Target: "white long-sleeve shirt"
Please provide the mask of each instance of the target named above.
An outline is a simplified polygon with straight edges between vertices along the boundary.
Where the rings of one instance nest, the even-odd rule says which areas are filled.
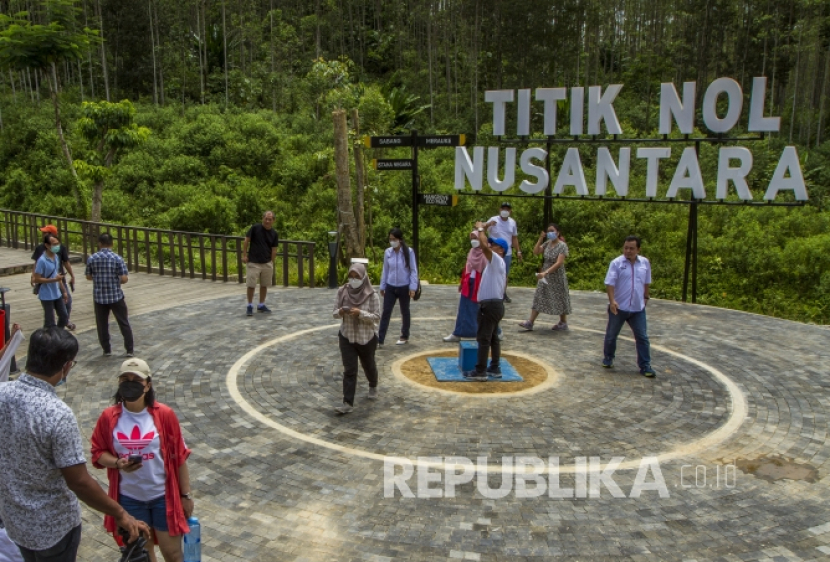
[[[384,255],[383,266],[380,286],[380,290],[386,291],[387,286],[399,287],[408,286],[411,291],[417,290],[418,282],[418,271],[414,251],[408,247],[410,262],[410,268],[406,267],[405,257],[403,253],[403,249],[396,251],[390,247],[385,250]]]

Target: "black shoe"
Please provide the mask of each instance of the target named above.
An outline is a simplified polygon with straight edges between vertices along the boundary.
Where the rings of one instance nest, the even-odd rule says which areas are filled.
[[[500,366],[495,366],[495,367],[491,365],[487,369],[487,373],[494,378],[501,378],[502,376],[502,372]]]
[[[512,303],[512,299],[506,294],[505,294],[503,299],[505,303]]]
[[[486,373],[480,373],[475,370],[472,370],[463,372],[463,377],[468,380],[486,382],[488,378]]]

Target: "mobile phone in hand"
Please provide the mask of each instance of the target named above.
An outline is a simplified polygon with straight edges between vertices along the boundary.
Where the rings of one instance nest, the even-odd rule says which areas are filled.
[[[342,309],[341,309],[343,313],[347,313],[351,312],[351,307],[345,306],[347,307],[342,307]]]
[[[141,464],[142,462],[142,455],[140,454],[131,454],[128,456],[128,460],[130,464]]]

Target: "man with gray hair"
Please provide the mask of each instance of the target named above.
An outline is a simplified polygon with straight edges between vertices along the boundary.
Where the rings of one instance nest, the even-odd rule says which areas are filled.
[[[271,313],[265,304],[267,288],[271,286],[274,273],[274,261],[279,240],[277,232],[273,229],[274,215],[273,211],[266,211],[263,215],[262,223],[253,225],[247,232],[242,249],[242,260],[247,266],[246,284],[247,288],[247,316],[253,316],[253,299],[257,283],[259,281],[259,302],[256,310],[261,313]]]

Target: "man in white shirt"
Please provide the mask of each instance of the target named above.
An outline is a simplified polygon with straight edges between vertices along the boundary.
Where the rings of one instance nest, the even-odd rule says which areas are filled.
[[[501,239],[507,241],[508,245],[504,258],[506,269],[506,275],[509,276],[514,250],[520,262],[522,261],[522,254],[518,239],[517,222],[510,216],[512,212],[512,205],[508,202],[503,202],[500,210],[500,214],[490,218],[485,227],[488,231],[489,236],[494,239]],[[511,299],[506,295],[506,289],[503,297],[505,302],[510,303]]]
[[[477,320],[477,332],[478,352],[475,370],[465,371],[462,376],[470,380],[486,382],[489,374],[497,378],[501,378],[500,359],[500,341],[498,337],[499,322],[504,317],[504,307],[503,296],[506,283],[506,265],[503,257],[509,246],[504,239],[488,238],[485,233],[485,223],[477,222],[476,226],[482,251],[488,262],[482,274],[478,295],[479,310]],[[487,364],[488,356],[493,353],[489,368]]]
[[[604,343],[604,352],[603,367],[609,368],[613,367],[618,335],[624,323],[628,323],[632,330],[635,339],[638,365],[641,374],[647,377],[655,377],[655,372],[651,366],[650,345],[647,333],[647,325],[645,307],[649,298],[649,289],[651,282],[651,267],[648,259],[639,255],[640,249],[640,239],[635,236],[628,236],[625,240],[622,255],[611,261],[605,280],[606,289],[609,300],[609,316]]]

